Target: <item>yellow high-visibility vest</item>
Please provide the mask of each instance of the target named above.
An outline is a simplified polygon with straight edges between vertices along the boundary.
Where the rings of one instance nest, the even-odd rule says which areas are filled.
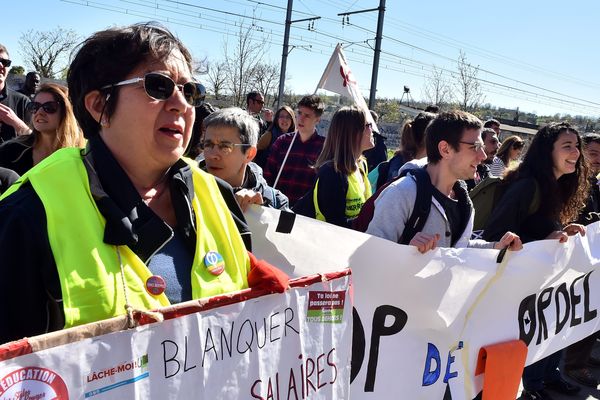
[[[123,266],[129,304],[137,309],[148,310],[170,305],[165,294],[151,295],[146,289],[146,280],[153,275],[140,258],[126,246],[113,246],[103,242],[104,229],[106,221],[98,209],[90,191],[88,177],[79,148],[65,148],[54,153],[28,172],[1,197],[7,197],[28,180],[43,203],[47,220],[48,237],[57,268],[61,284],[66,328],[125,314],[125,294],[119,259]],[[195,195],[192,202],[197,232],[196,247],[191,271],[192,297],[196,299],[238,290],[248,287],[247,277],[250,267],[249,255],[213,176],[201,171],[193,161],[184,159],[191,166]],[[213,275],[205,264],[205,255],[213,250],[222,256],[225,270],[219,275]]]

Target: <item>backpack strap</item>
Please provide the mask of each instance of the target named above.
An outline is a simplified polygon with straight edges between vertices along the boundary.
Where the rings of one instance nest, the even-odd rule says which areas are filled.
[[[402,171],[399,177],[405,176],[410,173],[416,179],[417,191],[415,201],[411,215],[406,223],[399,242],[401,244],[408,244],[412,239],[416,233],[420,232],[423,228],[431,210],[431,206],[433,193],[433,187],[429,175],[424,166],[423,168],[409,169]]]
[[[376,190],[383,186],[387,181],[388,173],[390,166],[390,161],[383,161],[377,166],[377,170],[378,174],[376,185]]]

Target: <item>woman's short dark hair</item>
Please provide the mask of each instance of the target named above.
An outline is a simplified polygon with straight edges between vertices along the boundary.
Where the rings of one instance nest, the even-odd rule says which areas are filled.
[[[544,215],[554,218],[565,224],[576,220],[580,211],[587,201],[589,189],[588,172],[582,147],[582,141],[578,132],[569,123],[551,123],[538,130],[530,144],[522,162],[517,169],[508,173],[505,179],[510,182],[523,175],[533,176],[536,180],[541,191],[540,199],[543,199],[540,210]],[[560,134],[569,132],[575,134],[577,138],[577,147],[581,153],[577,161],[574,173],[564,174],[557,180],[554,174],[553,155],[554,145]]]
[[[180,51],[188,67],[192,71],[192,56],[180,40],[164,27],[153,22],[118,28],[112,28],[94,33],[79,46],[68,71],[67,80],[71,101],[73,105],[74,113],[86,137],[97,134],[100,128],[100,123],[91,116],[85,106],[85,96],[95,90],[100,90],[106,100],[103,113],[110,118],[114,112],[118,101],[119,87],[101,88],[121,81],[143,62],[167,60],[174,50]]]

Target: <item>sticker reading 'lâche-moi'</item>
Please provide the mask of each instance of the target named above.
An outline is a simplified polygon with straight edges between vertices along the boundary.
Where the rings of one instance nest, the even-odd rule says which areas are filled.
[[[341,323],[343,319],[343,315],[346,291],[309,291],[309,297],[307,319],[308,322],[324,323]]]

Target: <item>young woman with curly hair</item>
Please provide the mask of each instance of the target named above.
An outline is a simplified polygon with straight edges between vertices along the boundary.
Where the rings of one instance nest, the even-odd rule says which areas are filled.
[[[587,200],[589,189],[588,171],[582,150],[582,141],[578,132],[566,123],[551,123],[537,132],[522,162],[516,170],[510,171],[504,179],[509,185],[489,219],[484,234],[484,239],[489,241],[499,239],[500,235],[509,230],[519,235],[524,243],[536,240],[557,239],[561,242],[566,242],[568,237],[578,233],[585,234],[584,226],[574,223]],[[561,393],[570,394],[577,392],[580,388],[562,379],[558,367],[562,352],[557,352],[525,368],[523,375],[523,399],[545,399],[550,398],[545,389],[550,388]],[[536,211],[531,212],[530,207],[531,203],[540,203]]]

